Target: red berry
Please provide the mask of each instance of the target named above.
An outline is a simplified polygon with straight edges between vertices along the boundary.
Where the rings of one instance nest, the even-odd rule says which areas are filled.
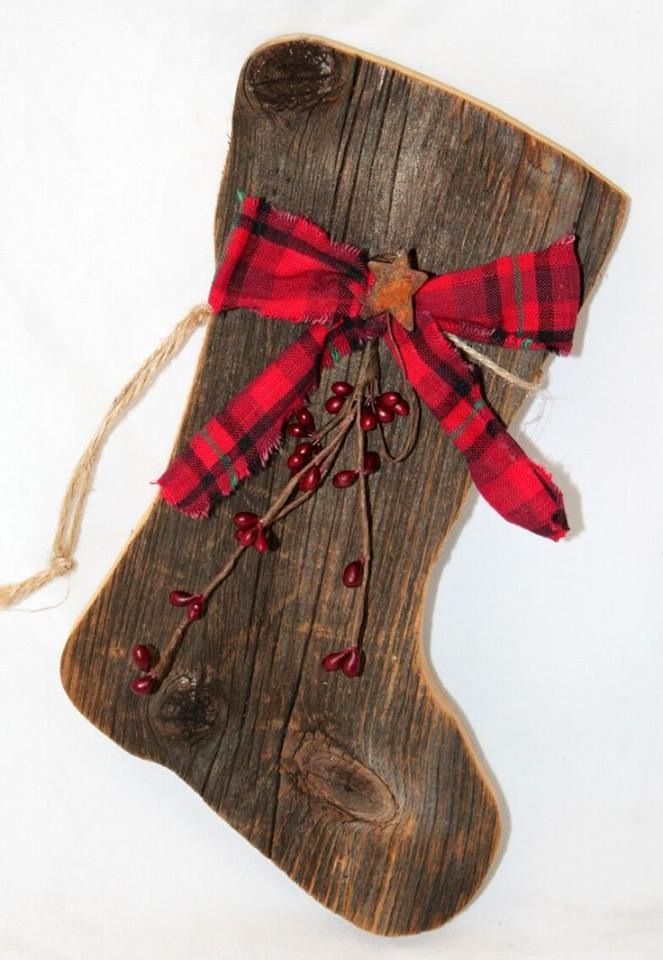
[[[297,422],[303,426],[310,429],[314,429],[315,425],[315,422],[312,414],[308,408],[301,408],[295,415]]]
[[[341,396],[330,396],[325,403],[325,408],[328,413],[333,414],[337,414],[342,408],[345,402],[345,398]]]
[[[243,546],[246,547],[250,546],[256,539],[258,532],[258,528],[256,526],[246,529],[240,529],[236,530],[234,535],[236,540]]]
[[[172,590],[169,595],[169,603],[174,606],[179,607],[188,606],[194,598],[193,594],[189,592],[178,590]]]
[[[348,588],[357,588],[362,584],[363,578],[363,562],[360,560],[356,560],[349,563],[345,568],[343,572],[342,579],[343,584]]]
[[[382,406],[378,406],[376,413],[378,420],[382,423],[391,423],[394,419],[394,413],[389,408]]]
[[[148,674],[146,675],[138,676],[131,681],[130,688],[133,693],[139,695],[148,695],[154,692],[157,681],[153,675]]]
[[[355,646],[327,654],[321,661],[322,668],[328,672],[332,672],[341,669],[346,676],[352,678],[359,676],[362,672],[363,660],[362,652],[359,647]]]
[[[294,452],[305,459],[306,461],[310,460],[313,454],[313,443],[306,441],[305,442],[298,444],[295,448]]]
[[[358,472],[355,470],[342,470],[333,475],[332,482],[333,486],[337,488],[347,488],[354,484],[358,476]]]
[[[295,452],[290,455],[287,460],[287,466],[291,471],[296,472],[300,470],[307,462],[307,458],[303,457],[295,451]]]
[[[298,486],[301,491],[307,492],[311,492],[316,490],[320,484],[322,479],[320,469],[318,465],[314,464],[302,475],[298,482]]]
[[[148,647],[142,644],[137,644],[132,647],[131,654],[133,660],[136,665],[141,671],[145,672],[149,671],[152,665],[152,655]]]
[[[260,553],[266,553],[269,549],[269,542],[264,530],[261,526],[258,531],[254,544],[255,549]]]
[[[353,386],[346,381],[335,381],[331,386],[331,391],[334,395],[345,398],[353,392]]]
[[[258,523],[259,518],[257,514],[246,511],[235,513],[233,520],[236,527],[240,529],[245,529],[253,527]]]
[[[409,405],[406,400],[402,399],[396,403],[393,407],[394,412],[400,416],[404,417],[410,415],[410,409]]]
[[[341,666],[347,654],[347,649],[344,650],[330,653],[323,658],[320,665],[328,672],[332,672],[338,670]]]
[[[359,676],[362,670],[362,655],[360,649],[356,646],[347,651],[341,666],[341,668],[346,677],[353,678]]]
[[[379,454],[374,451],[367,451],[364,458],[364,473],[368,475],[376,472],[380,469],[381,463]]]
[[[383,406],[388,409],[391,409],[402,399],[400,394],[396,391],[388,391],[379,395],[376,402],[381,406]]]
[[[378,422],[378,418],[375,412],[369,408],[364,408],[360,415],[360,426],[363,431],[371,431],[377,428]]]
[[[192,621],[200,619],[203,617],[206,611],[207,603],[206,598],[202,595],[197,595],[191,603],[187,612],[188,619]]]
[[[298,423],[292,423],[287,426],[287,433],[291,436],[300,439],[305,437],[309,435],[308,429],[302,425]]]

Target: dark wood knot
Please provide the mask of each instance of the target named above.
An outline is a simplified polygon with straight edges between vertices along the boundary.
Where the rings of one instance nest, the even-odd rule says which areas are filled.
[[[399,808],[393,793],[384,781],[369,767],[334,744],[322,733],[307,733],[303,738],[288,761],[284,761],[284,770],[289,773],[298,789],[313,798],[331,805],[353,819],[369,823],[386,824],[397,816]]]
[[[343,83],[342,54],[321,44],[306,40],[293,40],[267,47],[254,55],[247,67],[246,82],[250,92],[264,110],[274,112],[309,110],[320,102],[332,100],[339,94]]]
[[[198,676],[185,674],[168,681],[158,697],[153,722],[158,731],[167,738],[188,741],[192,741],[207,735],[217,726],[225,703],[221,690],[221,684],[218,678],[206,675]]]

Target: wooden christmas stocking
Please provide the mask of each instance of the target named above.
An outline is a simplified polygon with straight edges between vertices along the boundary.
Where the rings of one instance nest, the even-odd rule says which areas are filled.
[[[421,647],[422,612],[429,574],[472,482],[504,519],[555,541],[567,531],[561,494],[546,471],[529,460],[505,428],[550,352],[569,352],[580,295],[587,297],[615,237],[626,205],[623,194],[578,160],[484,105],[390,64],[317,39],[300,37],[270,42],[248,57],[237,86],[231,141],[218,199],[215,244],[217,262],[207,335],[186,412],[155,505],[78,623],[63,652],[62,679],[70,699],[91,722],[130,752],[168,767],[305,890],[348,920],[378,934],[405,934],[436,927],[461,909],[480,888],[499,846],[500,826],[496,797],[454,713],[427,670]]]

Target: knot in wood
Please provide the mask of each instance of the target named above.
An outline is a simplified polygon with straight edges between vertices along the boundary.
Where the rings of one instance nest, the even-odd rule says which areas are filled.
[[[320,102],[333,99],[339,95],[343,81],[339,53],[323,45],[304,40],[298,40],[271,46],[257,53],[248,64],[247,84],[251,92],[265,111],[280,112],[310,109]]]
[[[291,774],[300,791],[315,799],[329,804],[353,819],[376,824],[387,824],[397,816],[399,808],[392,792],[384,780],[363,762],[342,750],[323,734],[305,734],[284,769]]]
[[[184,674],[177,677],[168,683],[159,699],[154,724],[161,734],[170,739],[189,741],[195,740],[208,734],[216,727],[224,700],[218,678],[207,676],[197,676]]]

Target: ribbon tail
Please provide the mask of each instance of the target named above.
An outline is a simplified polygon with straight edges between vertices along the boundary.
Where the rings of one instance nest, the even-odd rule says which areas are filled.
[[[189,440],[184,449],[158,480],[163,499],[182,513],[195,518],[207,517],[215,503],[232,493],[245,478],[264,467],[272,453],[280,446],[284,423],[318,386],[322,354],[331,328],[320,324],[311,324],[242,390],[235,394],[223,410],[207,422],[203,428]]]
[[[393,338],[387,338],[390,347],[412,385],[457,448],[465,456],[470,474],[479,492],[503,518],[536,534],[554,540],[564,537],[568,530],[562,495],[545,469],[533,462],[511,436],[484,399],[474,368],[467,363],[434,322],[420,322],[419,317],[416,329],[408,334],[398,323],[391,326]]]

